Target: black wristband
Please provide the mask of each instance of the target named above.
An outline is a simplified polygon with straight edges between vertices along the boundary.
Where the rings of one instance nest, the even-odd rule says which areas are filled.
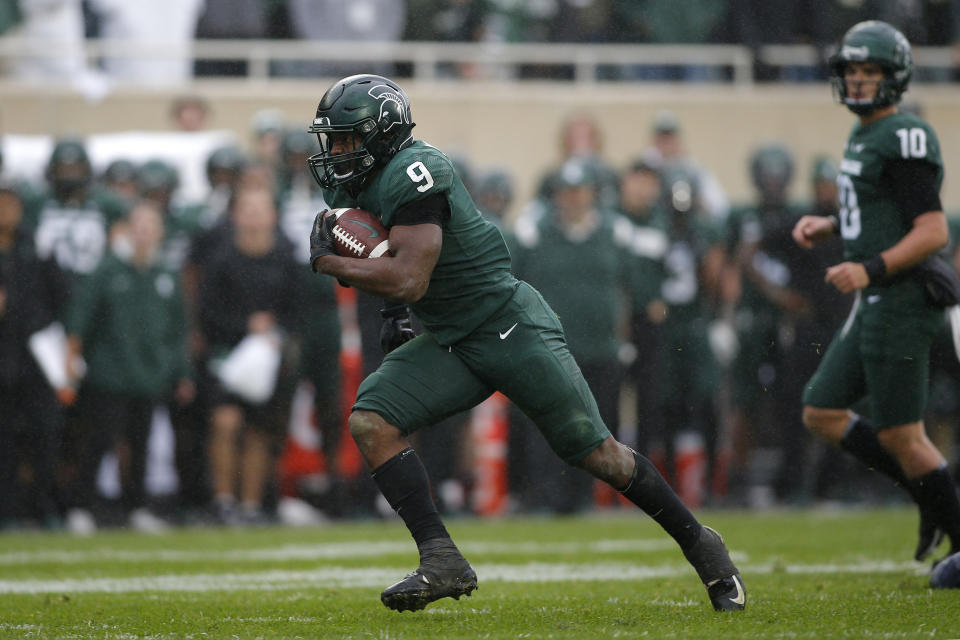
[[[830,220],[833,225],[834,229],[834,233],[836,234],[840,232],[840,221],[837,215],[830,215],[825,217]]]
[[[880,254],[861,262],[865,269],[871,284],[878,284],[885,278],[887,271],[885,262]]]

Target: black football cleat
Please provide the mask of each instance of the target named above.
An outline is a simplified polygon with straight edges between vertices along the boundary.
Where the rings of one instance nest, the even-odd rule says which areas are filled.
[[[707,586],[707,592],[713,606],[716,611],[739,611],[745,609],[746,598],[742,580],[739,574],[735,574],[727,578],[720,579]]]
[[[920,515],[919,538],[914,558],[918,561],[922,561],[928,558],[936,549],[940,545],[944,538],[944,532],[930,515],[926,514],[921,510]]]
[[[468,564],[451,571],[432,572],[421,567],[409,574],[402,580],[386,588],[381,594],[381,600],[386,607],[398,611],[414,611],[423,609],[431,602],[446,597],[451,597],[458,600],[463,595],[470,596],[472,591],[478,588],[477,577],[473,569]]]
[[[706,588],[712,605],[716,611],[735,611],[744,610],[746,602],[745,590],[738,570],[731,560],[720,533],[709,527],[703,525],[699,540],[693,547],[683,553],[695,569]]]
[[[931,573],[929,581],[931,587],[937,589],[960,589],[960,552],[948,556],[934,563]]]
[[[428,549],[421,548],[422,554],[420,567],[406,576],[400,581],[386,588],[381,594],[381,600],[386,607],[398,611],[412,611],[424,609],[426,605],[441,598],[450,597],[458,600],[463,595],[469,596],[478,586],[476,573],[455,547],[450,543],[450,547],[446,547],[442,551],[432,552]],[[424,544],[429,545],[432,540]]]

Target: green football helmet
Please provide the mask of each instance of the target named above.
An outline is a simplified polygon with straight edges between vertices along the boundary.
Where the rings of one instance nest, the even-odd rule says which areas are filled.
[[[168,195],[173,193],[179,186],[179,172],[174,166],[160,159],[152,159],[141,165],[137,171],[136,180],[141,194],[145,195],[152,192],[162,192]]]
[[[858,115],[867,115],[878,109],[898,103],[909,83],[913,69],[913,60],[910,43],[902,33],[890,25],[881,21],[872,20],[858,23],[849,29],[842,40],[840,48],[829,60],[832,88],[837,99]],[[886,77],[879,85],[871,102],[848,98],[844,76],[844,70],[848,62],[870,62],[878,64],[884,69]]]
[[[492,196],[507,202],[512,201],[514,194],[514,183],[510,173],[504,168],[496,167],[484,173],[478,181],[478,185],[477,189],[479,193]]]
[[[233,183],[238,179],[246,167],[248,162],[246,156],[238,147],[228,145],[214,149],[208,156],[205,165],[208,182],[213,186],[227,182]]]
[[[47,164],[45,175],[54,192],[59,199],[67,198],[87,188],[91,183],[93,176],[92,164],[83,141],[75,138],[65,138],[56,141]]]
[[[281,141],[281,153],[286,155],[305,156],[311,156],[316,150],[316,142],[310,133],[302,129],[297,128],[284,131]]]
[[[317,182],[325,189],[345,185],[352,191],[359,190],[372,171],[387,164],[394,155],[413,141],[411,130],[415,125],[411,118],[410,101],[404,91],[393,81],[377,75],[354,75],[338,81],[325,92],[317,108],[315,117],[308,131],[316,134],[322,150],[309,158],[307,162]],[[354,151],[332,155],[330,134],[351,132],[357,135],[360,143]]]
[[[818,155],[813,159],[811,167],[811,178],[814,183],[823,182],[835,183],[839,172],[837,165],[831,157],[823,155]]]
[[[108,184],[132,182],[136,181],[137,168],[136,164],[128,159],[122,158],[111,161],[104,170],[101,177],[103,181]]]
[[[754,186],[763,196],[765,200],[779,200],[784,198],[794,173],[794,161],[789,149],[780,143],[770,143],[757,148],[753,153],[750,160],[750,172]]]

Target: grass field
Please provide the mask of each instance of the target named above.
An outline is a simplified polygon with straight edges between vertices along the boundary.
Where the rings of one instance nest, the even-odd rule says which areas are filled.
[[[874,511],[703,512],[700,519],[722,531],[742,572],[748,593],[748,609],[740,614],[715,614],[695,575],[678,550],[653,522],[638,513],[555,519],[453,520],[448,527],[480,575],[480,589],[470,598],[438,601],[419,613],[394,613],[379,603],[379,591],[416,567],[415,549],[400,521],[345,523],[310,529],[268,528],[252,530],[194,529],[158,536],[108,531],[87,539],[44,533],[0,535],[0,638],[343,638],[370,639],[540,638],[960,638],[960,591],[929,590],[924,566],[911,561],[917,516],[908,509]]]

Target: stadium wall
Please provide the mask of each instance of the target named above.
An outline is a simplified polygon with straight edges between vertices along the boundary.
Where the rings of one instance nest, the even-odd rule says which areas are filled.
[[[559,159],[558,131],[564,119],[576,110],[594,113],[602,127],[607,158],[619,168],[646,148],[654,115],[661,109],[670,109],[679,119],[690,156],[717,176],[733,202],[750,197],[747,159],[755,146],[769,141],[782,141],[794,151],[798,170],[792,191],[799,200],[808,196],[809,164],[815,154],[826,153],[839,160],[842,144],[854,117],[833,102],[827,85],[734,87],[713,85],[506,83],[409,83],[405,85],[412,100],[417,135],[441,149],[463,153],[479,171],[498,165],[511,171],[517,180],[518,203],[530,197],[540,173]],[[115,89],[99,101],[90,101],[69,88],[29,86],[8,82],[0,83],[0,132],[33,135],[91,134],[133,130],[161,131],[170,129],[169,104],[179,93],[138,89]],[[207,99],[211,107],[210,128],[233,130],[240,140],[249,140],[250,119],[257,110],[270,107],[283,111],[291,125],[308,124],[326,82],[197,81],[188,90]],[[960,92],[949,86],[917,85],[908,98],[922,106],[925,116],[938,131],[948,172],[942,199],[948,212],[960,212],[960,188],[953,172],[960,169]]]

